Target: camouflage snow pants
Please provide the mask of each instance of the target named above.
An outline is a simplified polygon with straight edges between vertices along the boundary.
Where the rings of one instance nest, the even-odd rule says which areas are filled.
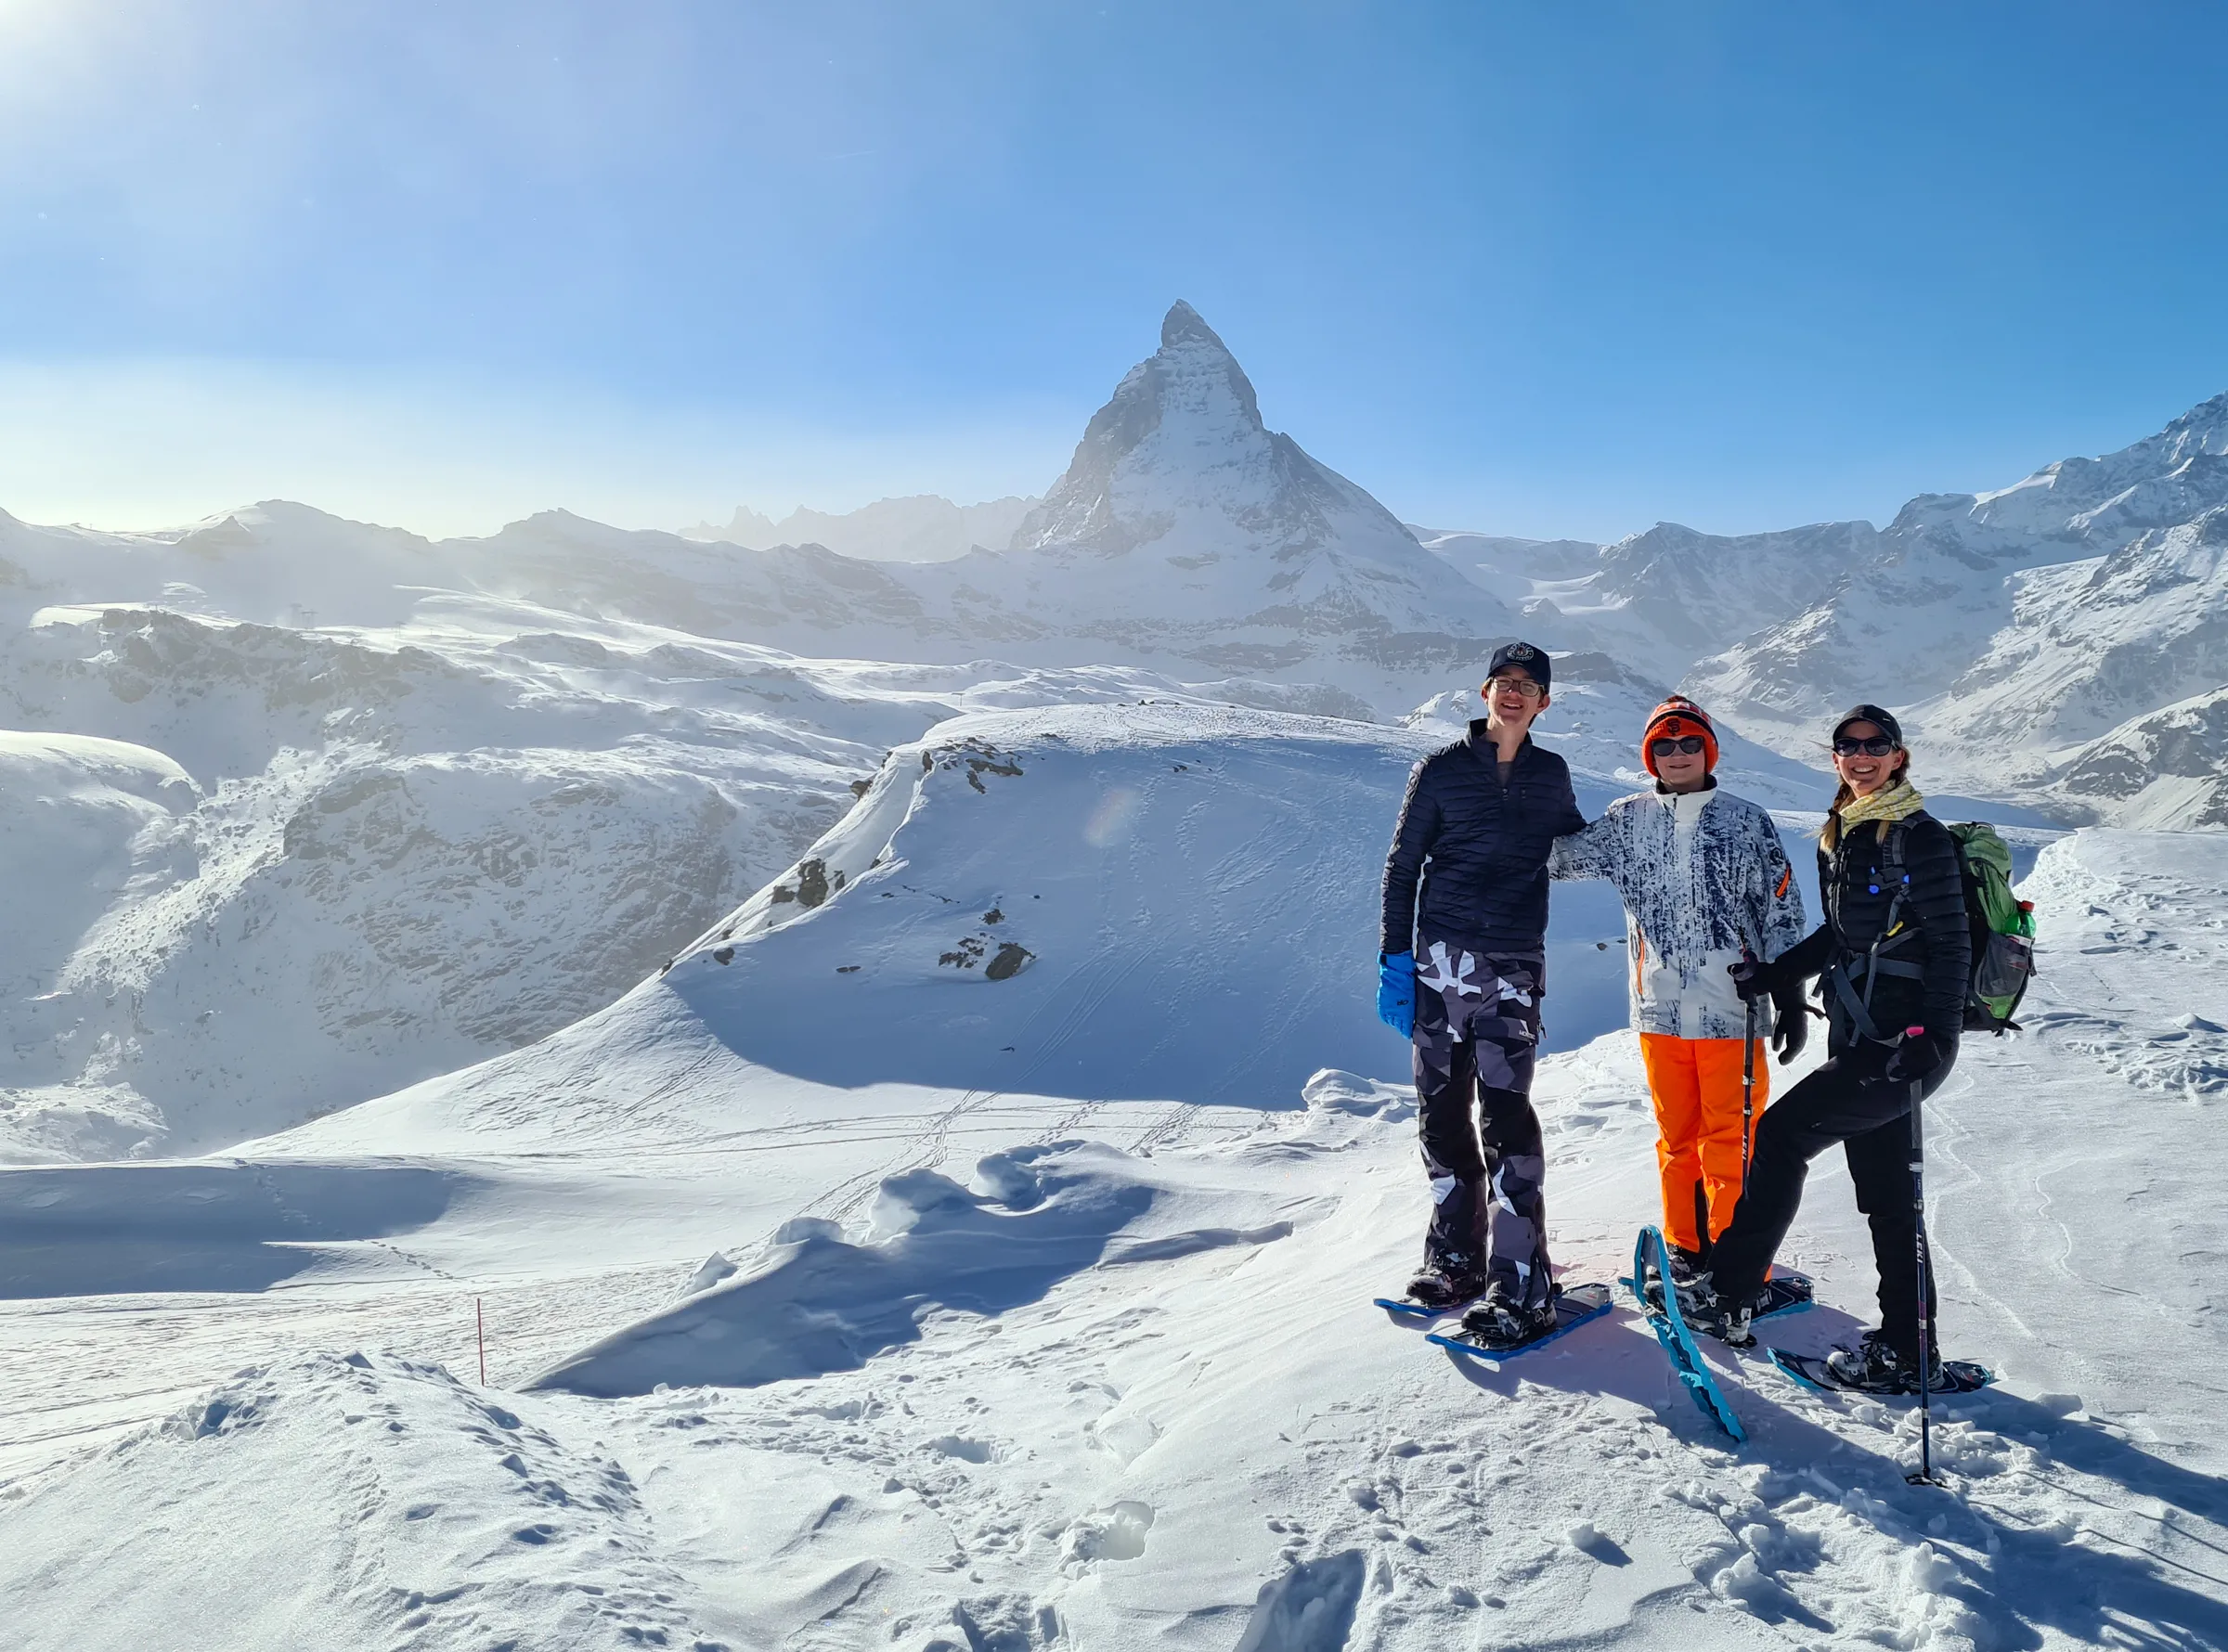
[[[1529,1099],[1538,1039],[1544,964],[1538,956],[1480,953],[1439,940],[1418,947],[1413,1053],[1422,1155],[1434,1203],[1425,1245],[1426,1267],[1473,1272],[1484,1257],[1490,1287],[1516,1306],[1543,1306],[1551,1296],[1543,1192],[1544,1151],[1540,1124]]]

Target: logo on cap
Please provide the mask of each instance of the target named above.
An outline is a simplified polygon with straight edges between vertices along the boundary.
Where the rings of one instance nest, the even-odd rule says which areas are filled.
[[[1535,657],[1535,652],[1530,645],[1519,642],[1509,650],[1508,657],[1514,661],[1528,661]]]

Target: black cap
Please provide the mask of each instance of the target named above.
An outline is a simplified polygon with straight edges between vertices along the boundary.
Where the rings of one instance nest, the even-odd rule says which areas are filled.
[[[1903,745],[1903,735],[1898,720],[1885,708],[1871,703],[1859,703],[1845,714],[1836,723],[1830,737],[1830,741],[1839,739],[1844,729],[1851,723],[1861,720],[1873,723],[1899,747]]]
[[[1498,647],[1492,655],[1487,673],[1488,681],[1509,665],[1522,666],[1545,690],[1551,689],[1551,663],[1546,651],[1522,641],[1513,641]]]

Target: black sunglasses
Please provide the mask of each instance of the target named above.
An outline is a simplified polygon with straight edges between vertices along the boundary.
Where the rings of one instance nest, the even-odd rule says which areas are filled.
[[[1676,753],[1691,755],[1702,754],[1705,749],[1706,742],[1701,735],[1689,735],[1684,737],[1657,739],[1651,743],[1650,754],[1659,758]]]
[[[1838,736],[1833,742],[1833,751],[1836,756],[1847,756],[1861,754],[1876,757],[1885,757],[1899,748],[1898,742],[1885,735],[1863,739]]]

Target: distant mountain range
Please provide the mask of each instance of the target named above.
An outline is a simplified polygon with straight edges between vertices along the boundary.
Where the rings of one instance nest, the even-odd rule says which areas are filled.
[[[756,547],[812,543],[846,556],[876,561],[924,562],[952,560],[976,549],[1005,547],[1038,498],[1011,497],[962,507],[940,496],[912,496],[879,500],[848,512],[832,514],[800,507],[779,522],[742,506],[723,526],[704,523],[682,530],[684,536]]]

